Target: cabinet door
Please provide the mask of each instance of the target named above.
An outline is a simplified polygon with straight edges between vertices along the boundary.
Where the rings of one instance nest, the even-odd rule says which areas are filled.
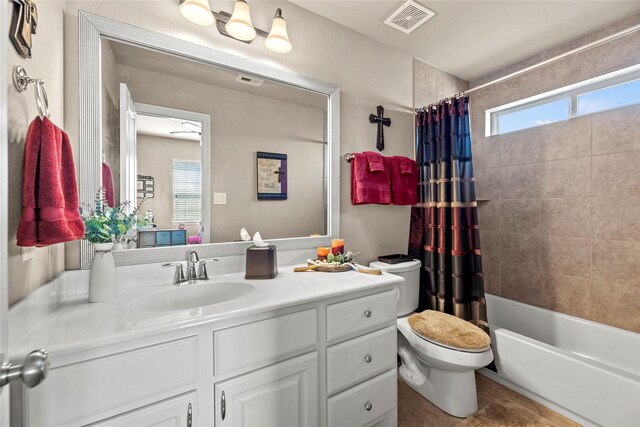
[[[215,385],[216,405],[215,409],[216,427],[247,427],[252,426],[269,427],[318,426],[318,360],[317,351],[302,356],[249,373]]]
[[[92,427],[129,427],[133,426],[140,427],[197,427],[195,406],[196,404],[196,393],[194,392],[173,398],[129,412],[124,415],[111,418],[95,424],[91,424]]]

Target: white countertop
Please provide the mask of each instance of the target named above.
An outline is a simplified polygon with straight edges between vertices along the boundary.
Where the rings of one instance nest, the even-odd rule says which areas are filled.
[[[203,324],[245,316],[342,295],[398,283],[402,281],[400,277],[389,274],[377,276],[353,271],[341,273],[321,273],[317,272],[293,273],[293,266],[280,266],[277,278],[269,280],[244,280],[244,272],[216,275],[209,281],[191,285],[186,284],[180,286],[209,286],[219,282],[246,282],[255,286],[255,291],[238,299],[210,306],[186,310],[165,312],[147,312],[135,311],[128,307],[136,300],[159,291],[176,288],[173,284],[163,285],[143,286],[119,290],[116,300],[99,303],[88,303],[87,295],[66,296],[52,311],[44,316],[11,347],[11,357],[23,355],[37,348],[45,348],[51,356],[64,355],[129,340],[183,329]]]

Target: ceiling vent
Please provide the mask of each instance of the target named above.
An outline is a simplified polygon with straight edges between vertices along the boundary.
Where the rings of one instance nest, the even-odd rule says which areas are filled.
[[[235,81],[241,83],[257,87],[260,87],[264,82],[264,80],[254,77],[242,74],[240,74],[236,77]]]
[[[409,34],[435,15],[435,12],[429,9],[413,0],[409,0],[384,21],[384,23],[404,33]]]

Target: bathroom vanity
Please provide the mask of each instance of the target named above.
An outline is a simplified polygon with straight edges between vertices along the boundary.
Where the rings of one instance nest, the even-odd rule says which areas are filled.
[[[179,426],[360,426],[396,424],[396,284],[402,279],[392,275],[374,276],[355,272],[339,273],[293,273],[291,267],[282,267],[278,278],[266,281],[245,281],[241,273],[226,274],[194,285],[151,285],[121,289],[117,300],[91,305],[81,293],[60,297],[63,284],[52,283],[18,307],[13,315],[36,315],[39,303],[57,295],[61,302],[38,320],[11,352],[20,355],[37,346],[48,349],[51,362],[49,376],[40,386],[14,396],[13,406],[23,404],[24,425],[41,426],[148,426],[164,423]],[[230,301],[208,306],[172,310],[162,306],[143,303],[157,300],[162,293],[171,292],[173,300],[180,301],[179,291],[242,281],[254,287],[255,291]],[[141,274],[159,267],[147,265],[134,267]]]

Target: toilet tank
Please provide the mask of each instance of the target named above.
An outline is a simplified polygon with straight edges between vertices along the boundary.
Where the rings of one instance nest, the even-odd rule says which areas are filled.
[[[397,304],[397,316],[403,316],[415,311],[419,303],[419,296],[420,274],[421,262],[418,260],[409,261],[395,264],[390,264],[378,261],[370,263],[371,268],[379,269],[384,272],[393,274],[404,278],[404,282],[396,286],[399,292]]]

